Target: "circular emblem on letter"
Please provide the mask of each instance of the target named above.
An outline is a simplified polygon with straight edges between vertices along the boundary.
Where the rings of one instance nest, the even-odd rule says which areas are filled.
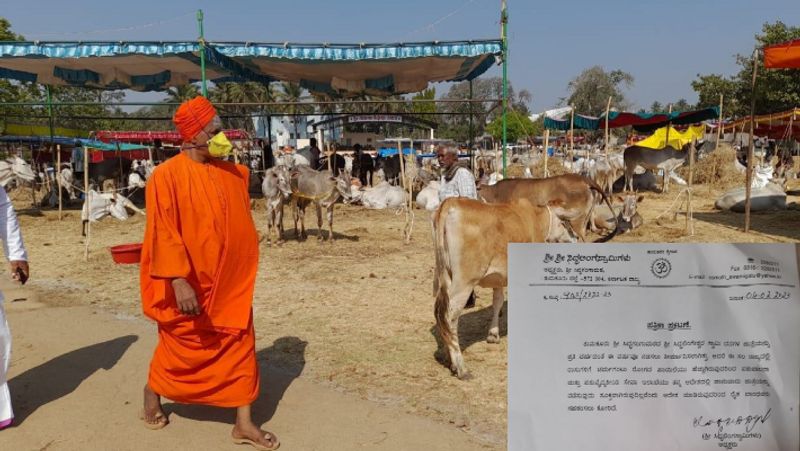
[[[651,271],[653,275],[661,279],[666,278],[670,274],[671,270],[671,264],[668,259],[662,258],[658,258],[652,263],[651,267]]]

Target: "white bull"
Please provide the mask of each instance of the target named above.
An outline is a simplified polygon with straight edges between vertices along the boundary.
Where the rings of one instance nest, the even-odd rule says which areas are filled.
[[[129,218],[127,210],[128,208],[137,213],[144,215],[145,211],[138,208],[131,201],[121,194],[117,193],[99,193],[94,190],[90,190],[87,196],[88,201],[84,202],[81,213],[82,225],[82,235],[85,236],[86,229],[86,225],[89,221],[96,222],[109,215],[121,221]]]

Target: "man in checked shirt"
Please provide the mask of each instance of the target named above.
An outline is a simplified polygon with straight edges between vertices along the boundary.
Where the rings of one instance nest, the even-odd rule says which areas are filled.
[[[437,159],[442,171],[439,192],[438,192],[440,203],[446,199],[452,197],[463,197],[473,199],[477,199],[477,191],[475,178],[470,170],[467,162],[458,162],[458,148],[454,147],[439,146],[437,149]],[[468,300],[465,308],[471,308],[475,306],[475,294],[473,290]]]

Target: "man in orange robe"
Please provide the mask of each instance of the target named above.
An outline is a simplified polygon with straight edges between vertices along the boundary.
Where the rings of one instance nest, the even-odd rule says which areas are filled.
[[[159,339],[150,367],[148,381],[145,387],[143,419],[148,428],[159,429],[167,425],[168,419],[161,406],[161,395],[176,402],[237,408],[236,422],[232,432],[233,442],[250,444],[261,450],[274,450],[280,445],[274,434],[263,431],[252,422],[250,405],[257,399],[259,391],[259,371],[256,359],[252,307],[252,301],[259,254],[257,233],[251,216],[248,191],[249,173],[246,167],[218,159],[230,152],[230,144],[221,132],[221,122],[213,106],[202,96],[180,105],[173,119],[184,140],[182,152],[156,168],[148,182],[146,191],[147,221],[140,267],[141,294],[144,314],[157,322]]]

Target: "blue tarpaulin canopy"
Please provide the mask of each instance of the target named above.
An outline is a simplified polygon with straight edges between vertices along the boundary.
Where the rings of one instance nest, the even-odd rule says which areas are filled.
[[[478,40],[470,41],[383,44],[320,44],[211,42],[202,47],[196,42],[0,42],[0,78],[51,85],[66,85],[110,89],[129,89],[141,91],[163,90],[169,87],[184,85],[201,79],[200,53],[204,52],[207,78],[212,81],[254,81],[258,82],[287,81],[298,83],[309,91],[337,95],[357,94],[388,95],[422,91],[431,82],[472,80],[488,70],[502,53],[501,40]]]

